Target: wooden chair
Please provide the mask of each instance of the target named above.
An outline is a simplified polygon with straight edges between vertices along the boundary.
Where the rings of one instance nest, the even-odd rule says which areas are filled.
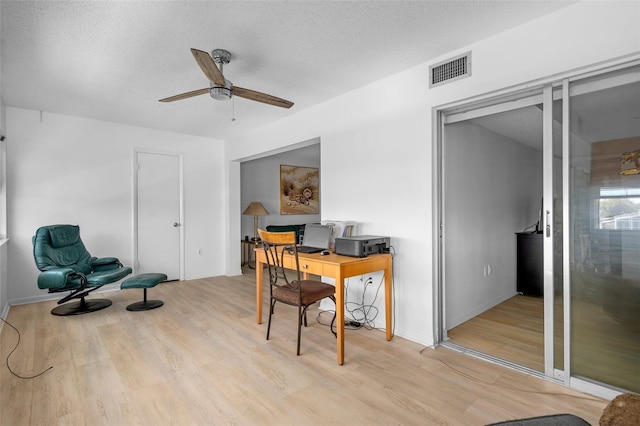
[[[300,271],[295,232],[270,232],[259,229],[258,233],[264,249],[269,270],[270,290],[270,308],[266,339],[269,340],[271,320],[276,302],[279,302],[298,307],[298,321],[297,354],[300,356],[301,325],[307,326],[306,309],[311,305],[324,298],[328,297],[335,303],[335,289],[332,285],[315,280],[301,280],[302,275]],[[285,257],[293,260],[293,264],[289,263],[285,264]],[[335,320],[335,313],[331,325],[332,333]],[[289,268],[289,277],[286,273]]]

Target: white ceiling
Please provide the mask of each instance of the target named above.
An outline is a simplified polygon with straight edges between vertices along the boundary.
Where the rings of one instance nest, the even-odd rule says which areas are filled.
[[[0,5],[1,63],[1,94],[5,105],[217,138],[227,138],[234,133],[277,120],[342,94],[575,3],[564,1],[361,1],[108,1],[1,1]],[[206,95],[165,104],[157,99],[209,86],[208,82],[190,53],[192,47],[207,51],[221,47],[232,52],[232,60],[224,69],[225,76],[237,85],[291,100],[296,104],[289,110],[237,98],[233,101],[217,101]]]

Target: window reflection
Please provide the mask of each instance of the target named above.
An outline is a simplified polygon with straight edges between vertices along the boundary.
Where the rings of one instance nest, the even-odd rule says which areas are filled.
[[[577,82],[571,86],[570,160],[571,166],[571,192],[570,196],[572,241],[571,318],[571,375],[640,393],[640,273],[640,175],[634,171],[636,160],[625,158],[640,148],[640,68],[630,69]]]

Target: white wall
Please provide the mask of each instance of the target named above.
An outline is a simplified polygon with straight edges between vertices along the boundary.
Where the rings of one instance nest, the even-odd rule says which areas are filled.
[[[122,125],[75,117],[7,107],[7,136],[8,234],[11,239],[9,247],[8,298],[11,303],[29,302],[46,298],[46,293],[36,287],[37,271],[33,259],[31,238],[38,227],[49,224],[68,223],[80,225],[83,242],[94,256],[116,256],[126,265],[132,265],[133,229],[133,157],[135,148],[144,148],[184,154],[185,258],[185,277],[190,279],[224,274],[224,247],[220,242],[224,234],[225,208],[224,148],[222,142],[211,139]],[[196,248],[202,248],[202,255],[196,255]]]
[[[280,165],[290,165],[320,168],[320,144],[316,143],[309,146],[271,155],[261,158],[241,163],[241,207],[243,211],[252,201],[260,201],[270,214],[258,218],[259,227],[264,228],[269,225],[303,224],[320,222],[321,214],[299,215],[280,215]],[[242,216],[241,236],[253,237],[254,227],[253,216]],[[320,188],[320,197],[322,198],[322,188]]]
[[[444,140],[444,177],[445,185],[444,218],[445,227],[446,329],[452,328],[505,300],[516,295],[516,232],[521,232],[537,221],[542,197],[542,152],[529,147],[467,121],[446,126]]]
[[[432,175],[432,109],[437,106],[514,86],[525,87],[529,82],[623,56],[640,53],[640,2],[582,2],[553,14],[434,60],[433,64],[461,52],[472,50],[473,76],[432,90],[428,88],[428,63],[418,66],[256,130],[234,140],[227,141],[227,161],[231,164],[237,160],[318,137],[322,140],[322,219],[347,218],[361,222],[361,234],[389,235],[397,252],[394,261],[395,311],[395,334],[428,345],[434,342],[432,239],[433,184]],[[231,196],[228,215],[229,220],[228,235],[235,237],[240,233],[239,222],[232,219],[241,215],[240,202]],[[238,169],[230,166],[227,175],[230,195],[240,190],[240,177]],[[229,250],[228,269],[239,262],[239,242]],[[433,40],[416,40],[415,43],[431,43]],[[232,237],[227,242],[232,247]]]

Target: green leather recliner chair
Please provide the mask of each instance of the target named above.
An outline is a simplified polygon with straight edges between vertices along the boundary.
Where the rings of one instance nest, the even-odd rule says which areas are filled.
[[[54,315],[74,315],[92,312],[108,307],[112,304],[111,300],[105,299],[97,299],[85,300],[85,296],[104,285],[118,281],[131,273],[132,269],[121,264],[118,258],[112,257],[98,258],[91,256],[81,240],[79,226],[62,224],[45,226],[38,229],[32,240],[36,266],[41,271],[37,282],[39,289],[47,289],[49,293],[70,292],[67,296],[58,301],[58,306],[50,312]],[[81,299],[77,302],[65,303],[73,299]]]

